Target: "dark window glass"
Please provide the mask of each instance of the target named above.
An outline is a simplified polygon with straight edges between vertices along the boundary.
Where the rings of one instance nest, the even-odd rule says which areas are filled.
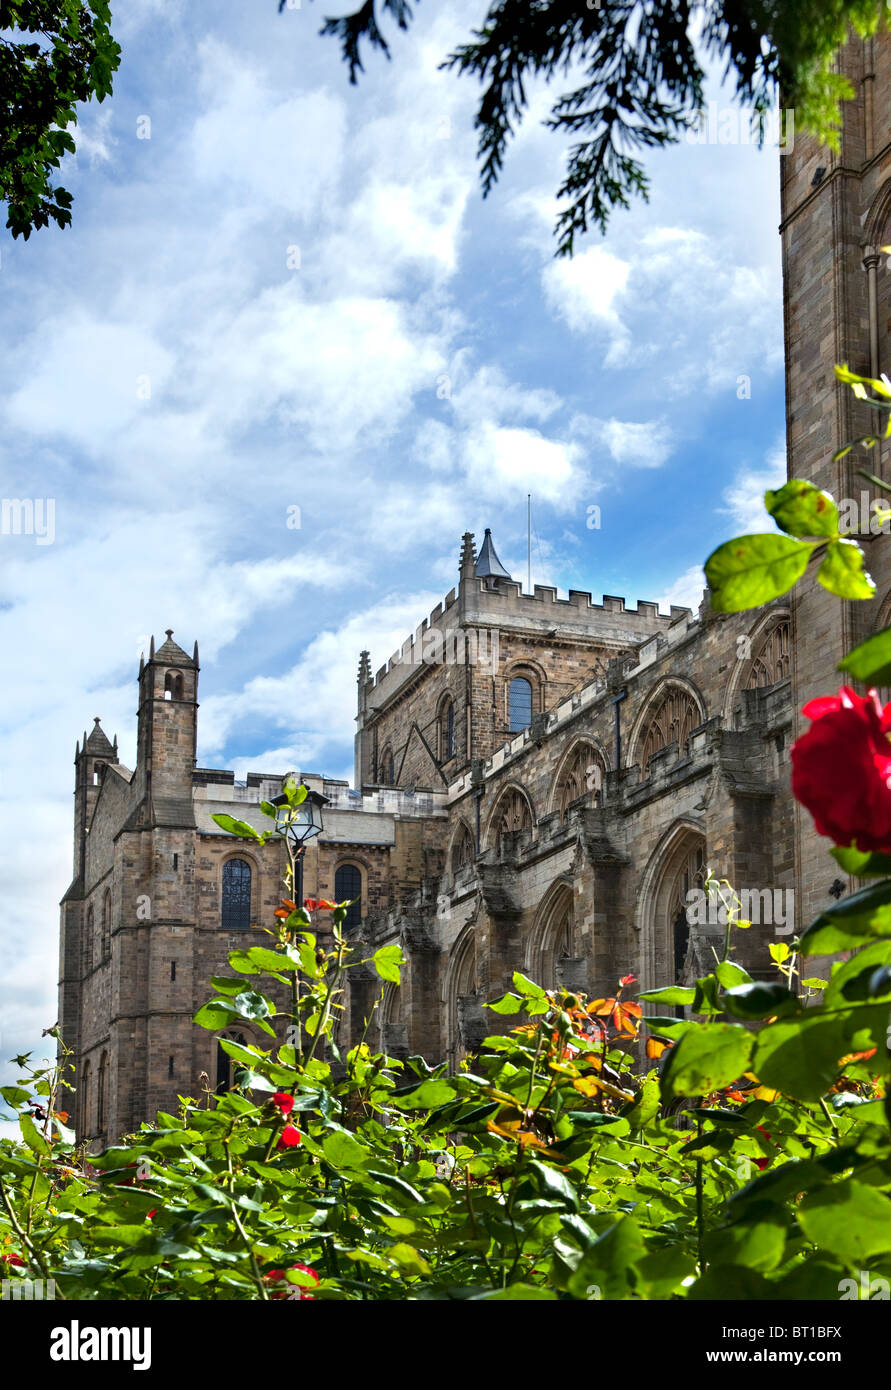
[[[222,927],[226,930],[243,930],[250,928],[251,888],[251,868],[247,862],[239,859],[233,859],[226,862],[223,868],[222,883]]]
[[[445,759],[449,759],[454,756],[455,748],[454,717],[454,707],[451,701],[449,701],[444,713],[444,750],[443,755]]]
[[[509,695],[509,726],[511,732],[519,732],[531,725],[532,715],[532,685],[528,679],[521,677],[516,677],[511,680]]]
[[[361,871],[354,865],[347,864],[339,867],[335,874],[335,901],[340,902],[352,899],[357,899],[348,910],[344,923],[345,930],[355,929],[359,927],[362,915],[361,890]]]

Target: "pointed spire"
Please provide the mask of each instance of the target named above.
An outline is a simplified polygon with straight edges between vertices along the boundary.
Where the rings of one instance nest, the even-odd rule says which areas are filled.
[[[358,684],[361,686],[371,679],[370,654],[368,650],[363,650],[360,654],[360,660],[358,674]]]
[[[143,674],[145,664],[145,660],[144,653],[140,653],[139,674],[140,679]]]
[[[462,541],[462,549],[460,559],[460,575],[462,580],[473,577],[476,558],[473,532],[465,532]]]
[[[154,661],[155,650],[154,643],[154,639],[153,634],[150,640],[149,662]]]
[[[196,668],[198,667],[199,663],[199,656],[198,643],[197,638],[194,643],[193,656],[193,661]]]
[[[80,753],[80,741],[77,739],[76,744],[75,763],[79,759]]]
[[[113,753],[113,747],[101,727],[100,718],[94,717],[94,727],[85,743],[85,752],[92,754],[97,754],[107,755]]]
[[[484,541],[475,568],[476,577],[487,578],[499,578],[512,579],[509,573],[504,567],[497,556],[491,536],[491,529],[486,527]]]

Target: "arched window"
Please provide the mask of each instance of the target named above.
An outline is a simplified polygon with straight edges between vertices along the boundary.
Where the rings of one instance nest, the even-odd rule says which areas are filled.
[[[698,709],[690,694],[682,689],[673,686],[666,693],[656,707],[652,715],[643,741],[640,762],[642,775],[646,777],[652,756],[661,749],[677,742],[680,752],[685,752],[691,732],[702,721]]]
[[[81,1112],[80,1119],[81,1137],[89,1137],[91,1133],[90,1124],[91,1109],[90,1102],[91,1080],[91,1064],[88,1059],[84,1064],[81,1079],[80,1106]]]
[[[173,671],[168,671],[165,676],[164,699],[169,700],[174,699],[178,700],[183,698],[183,678],[182,673]]]
[[[447,697],[441,707],[439,721],[439,736],[440,762],[446,762],[455,755],[455,729],[454,706],[451,698]]]
[[[509,689],[509,729],[512,733],[522,731],[531,724],[533,709],[533,690],[531,681],[523,676],[516,676],[511,679]]]
[[[111,929],[111,893],[107,890],[104,896],[103,905],[102,931],[101,942],[101,957],[104,961],[110,955]]]
[[[674,979],[675,983],[684,983],[683,977],[690,939],[690,920],[689,913],[691,905],[690,893],[703,888],[706,875],[704,845],[700,842],[691,847],[678,868],[670,902],[670,909]],[[676,1010],[680,1017],[684,1017],[684,1009],[681,1005]]]
[[[572,803],[588,795],[593,804],[599,804],[603,777],[602,761],[595,747],[589,744],[580,744],[564,765],[559,775],[555,804],[563,817]]]
[[[94,766],[92,777],[93,785],[100,786],[103,780],[106,768],[105,762],[97,762]]]
[[[394,757],[391,750],[388,745],[381,756],[379,775],[379,779],[380,785],[387,786],[393,786],[395,778]]]
[[[517,789],[512,789],[501,799],[495,819],[495,841],[499,855],[502,851],[503,837],[507,834],[532,828],[532,820],[529,804],[525,796]]]
[[[103,1051],[98,1071],[97,1096],[97,1132],[103,1134],[106,1128],[107,1081],[108,1065],[108,1053]]]
[[[772,629],[758,655],[753,661],[746,685],[747,690],[771,686],[786,678],[790,673],[790,624],[788,620],[779,623]]]
[[[83,956],[85,973],[92,971],[94,962],[94,912],[92,904],[87,909],[83,943]]]
[[[346,931],[357,929],[361,925],[362,913],[362,883],[361,870],[353,864],[341,864],[335,872],[335,901],[340,902],[355,899],[347,911],[343,926]]]
[[[250,865],[242,859],[233,858],[224,863],[222,875],[222,915],[221,922],[223,930],[236,931],[249,929],[251,924],[251,888],[252,874]]]
[[[466,825],[462,825],[453,845],[451,859],[451,865],[452,875],[456,874],[467,865],[473,862],[475,855],[475,848],[473,836]]]
[[[530,963],[535,981],[547,989],[555,989],[560,982],[560,970],[562,962],[575,956],[575,935],[572,891],[570,886],[563,884],[546,896],[534,932]]]

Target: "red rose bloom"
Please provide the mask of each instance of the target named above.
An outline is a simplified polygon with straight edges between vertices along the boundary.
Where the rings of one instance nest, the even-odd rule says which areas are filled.
[[[288,1124],[284,1128],[276,1146],[279,1150],[298,1145],[301,1143],[301,1137],[299,1131],[292,1125]]]
[[[290,1113],[294,1104],[294,1099],[291,1095],[281,1092],[276,1092],[272,1098],[271,1103],[279,1109],[283,1116],[287,1117]]]
[[[791,751],[793,795],[812,813],[817,831],[841,846],[855,845],[861,851],[891,851],[891,743],[888,736],[891,725],[891,704],[883,710],[874,689],[864,698],[844,686],[837,696],[820,698],[809,702],[802,711],[812,722],[810,729],[796,741]]]
[[[12,1266],[22,1267],[26,1267],[26,1262],[17,1253],[0,1254],[0,1261],[8,1264]]]

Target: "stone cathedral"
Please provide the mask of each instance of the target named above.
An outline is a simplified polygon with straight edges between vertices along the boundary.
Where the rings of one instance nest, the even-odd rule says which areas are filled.
[[[395,1057],[416,1053],[455,1064],[495,1027],[483,1004],[506,989],[516,968],[545,984],[608,994],[629,971],[646,987],[695,979],[708,965],[715,926],[691,924],[686,905],[708,869],[748,894],[755,924],[741,939],[738,958],[758,975],[777,932],[798,930],[855,881],[843,880],[789,790],[789,745],[800,730],[802,703],[841,684],[834,665],[842,651],[891,621],[891,556],[883,537],[862,534],[878,596],[869,603],[844,603],[804,580],[785,602],[731,616],[656,604],[538,586],[527,594],[500,562],[492,535],[462,538],[456,586],[375,674],[367,651],[360,657],[354,786],[301,771],[302,781],[325,797],[323,832],[305,851],[304,895],[356,899],[346,926],[367,947],[398,941],[407,957],[401,987],[387,986],[374,1017],[377,1043]],[[259,801],[277,795],[288,769],[247,775],[196,766],[199,660],[168,633],[139,665],[137,767],[125,768],[97,719],[75,750],[74,877],[61,905],[60,990],[61,1035],[77,1066],[77,1137],[98,1147],[188,1095],[229,1085],[228,1061],[214,1036],[190,1023],[214,973],[226,973],[226,953],[270,921],[281,894],[280,846],[248,847],[219,830],[211,816],[224,811],[262,827]],[[884,476],[885,456],[855,452],[833,464],[833,450],[870,427],[869,413],[833,377],[835,361],[875,376],[891,364],[891,284],[884,247],[891,243],[891,40],[851,40],[843,59],[853,86],[839,156],[800,135],[781,157],[789,473],[825,486],[837,499],[860,497],[859,466]],[[381,989],[376,977],[356,971],[341,1025],[345,1039],[360,1030]]]

